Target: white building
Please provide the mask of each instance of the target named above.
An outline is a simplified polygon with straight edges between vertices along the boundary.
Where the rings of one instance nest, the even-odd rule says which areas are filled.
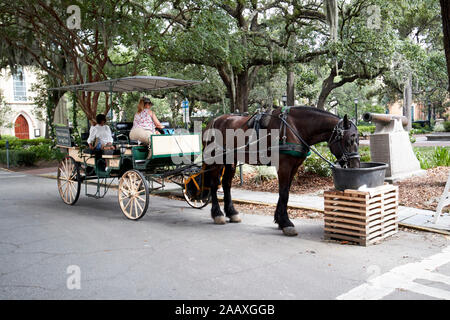
[[[4,97],[5,102],[10,111],[6,116],[8,125],[0,128],[0,134],[11,135],[15,136],[21,139],[32,139],[45,136],[46,122],[38,120],[34,113],[35,105],[33,102],[35,94],[31,89],[33,84],[37,82],[37,75],[35,69],[31,67],[19,67],[16,74],[11,74],[9,68],[0,70],[0,90]],[[55,116],[55,122],[62,123],[67,123],[67,116],[65,99],[60,99],[62,100],[58,106]]]

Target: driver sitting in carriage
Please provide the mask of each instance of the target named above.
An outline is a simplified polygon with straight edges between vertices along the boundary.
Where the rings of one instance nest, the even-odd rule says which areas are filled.
[[[89,135],[87,142],[89,145],[89,149],[95,151],[115,150],[115,148],[112,143],[113,143],[113,139],[111,131],[108,125],[106,125],[106,116],[103,114],[97,114],[96,119],[97,124],[91,127]]]

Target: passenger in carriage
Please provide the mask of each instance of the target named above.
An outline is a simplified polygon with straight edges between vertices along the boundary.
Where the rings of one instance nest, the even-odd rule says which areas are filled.
[[[103,114],[98,114],[96,117],[96,125],[91,127],[90,130],[89,136],[87,140],[90,149],[98,151],[103,150],[113,150],[116,148],[112,145],[113,139],[111,131],[108,125],[106,125],[106,116]]]
[[[137,140],[144,144],[149,145],[150,136],[153,134],[160,134],[156,129],[161,129],[165,127],[158,121],[155,113],[150,108],[154,105],[149,98],[142,97],[139,102],[137,109],[137,112],[134,117],[133,126],[129,136],[131,140]]]

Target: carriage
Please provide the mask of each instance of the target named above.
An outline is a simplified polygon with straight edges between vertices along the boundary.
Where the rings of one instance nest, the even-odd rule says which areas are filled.
[[[114,182],[118,180],[118,202],[123,213],[128,219],[137,220],[144,216],[148,208],[150,194],[167,193],[169,186],[174,186],[183,193],[184,198],[190,206],[199,209],[205,207],[210,200],[210,191],[205,185],[204,180],[205,176],[202,164],[202,145],[200,133],[191,133],[186,130],[182,131],[169,128],[162,129],[161,134],[151,135],[149,144],[145,145],[137,141],[130,140],[129,133],[133,123],[125,122],[110,123],[116,149],[112,152],[92,152],[87,146],[86,142],[77,142],[68,127],[56,127],[56,144],[66,155],[64,159],[60,161],[57,174],[57,184],[59,193],[63,201],[69,205],[74,205],[78,200],[83,187],[86,196],[99,199],[105,196]],[[109,92],[111,99],[114,92],[145,92],[156,90],[186,87],[201,83],[197,81],[148,76],[136,76],[84,84],[51,89],[53,90],[99,92]],[[95,193],[88,193],[88,184],[94,185]],[[189,159],[190,164],[182,164],[185,159]]]

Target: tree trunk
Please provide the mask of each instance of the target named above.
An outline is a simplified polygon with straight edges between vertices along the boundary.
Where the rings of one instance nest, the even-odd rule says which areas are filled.
[[[55,111],[60,100],[64,94],[66,92],[54,90],[49,92],[47,103],[47,120],[46,127],[45,138],[54,138],[54,119]]]
[[[249,82],[248,71],[246,70],[236,75],[237,81],[235,82],[236,90],[235,89],[236,94],[235,109],[234,111],[241,113],[247,112],[248,110],[248,106],[249,86]]]
[[[412,78],[411,74],[409,74],[406,80],[404,87],[404,115],[407,117],[408,121],[407,130],[409,131],[412,129],[411,116],[412,94]]]
[[[286,68],[287,73],[286,88],[287,102],[287,106],[294,106],[295,104],[295,100],[294,81],[294,76],[293,67],[294,66],[290,65]]]
[[[448,90],[450,93],[450,2],[447,0],[440,0],[441,10],[442,20],[443,22],[444,46],[446,58],[449,84]]]
[[[320,94],[318,98],[317,106],[315,106],[319,109],[325,110],[325,104],[329,95],[335,87],[333,85],[334,75],[330,75],[328,78],[323,81],[322,88]]]

